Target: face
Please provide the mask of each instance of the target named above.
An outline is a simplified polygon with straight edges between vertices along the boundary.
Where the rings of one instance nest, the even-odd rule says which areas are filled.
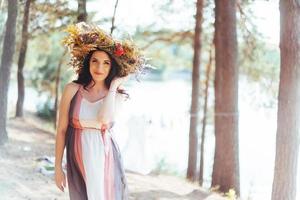
[[[107,53],[103,51],[95,51],[91,57],[89,64],[90,66],[90,74],[91,74],[94,81],[104,81],[105,79],[108,75],[110,71],[111,67],[111,61]]]

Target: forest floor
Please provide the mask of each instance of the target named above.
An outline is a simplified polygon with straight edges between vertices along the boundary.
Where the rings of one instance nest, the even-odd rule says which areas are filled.
[[[68,192],[68,187],[63,193],[55,186],[53,174],[46,175],[37,170],[38,164],[38,159],[46,156],[53,157],[55,150],[55,134],[51,131],[41,129],[44,123],[32,115],[24,119],[19,119],[11,118],[8,122],[8,128],[9,140],[4,146],[0,147],[0,189],[1,199],[6,200],[20,199],[41,200],[65,200],[69,199]],[[197,185],[178,177],[167,175],[143,175],[131,172],[126,172],[129,186],[130,196],[130,200],[225,200],[226,198],[222,197],[216,193],[212,193],[201,188]]]

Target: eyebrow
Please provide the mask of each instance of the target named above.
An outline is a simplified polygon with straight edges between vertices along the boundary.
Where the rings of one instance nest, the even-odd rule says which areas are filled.
[[[94,59],[99,60],[95,57],[92,57],[92,59]],[[105,61],[109,61],[110,63],[110,60],[108,59],[103,60]]]

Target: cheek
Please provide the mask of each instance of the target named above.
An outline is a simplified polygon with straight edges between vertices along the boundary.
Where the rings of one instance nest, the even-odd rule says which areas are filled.
[[[90,63],[89,66],[90,66],[90,70],[94,68],[94,67],[93,63]]]
[[[105,68],[107,73],[109,73],[111,69],[111,66],[108,66]]]

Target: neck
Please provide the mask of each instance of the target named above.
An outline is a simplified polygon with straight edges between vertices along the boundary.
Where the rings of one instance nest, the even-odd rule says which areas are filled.
[[[88,88],[92,91],[97,93],[102,92],[108,89],[106,88],[105,83],[106,82],[102,81],[96,82],[95,80],[95,85],[91,88],[92,83],[90,84]]]

